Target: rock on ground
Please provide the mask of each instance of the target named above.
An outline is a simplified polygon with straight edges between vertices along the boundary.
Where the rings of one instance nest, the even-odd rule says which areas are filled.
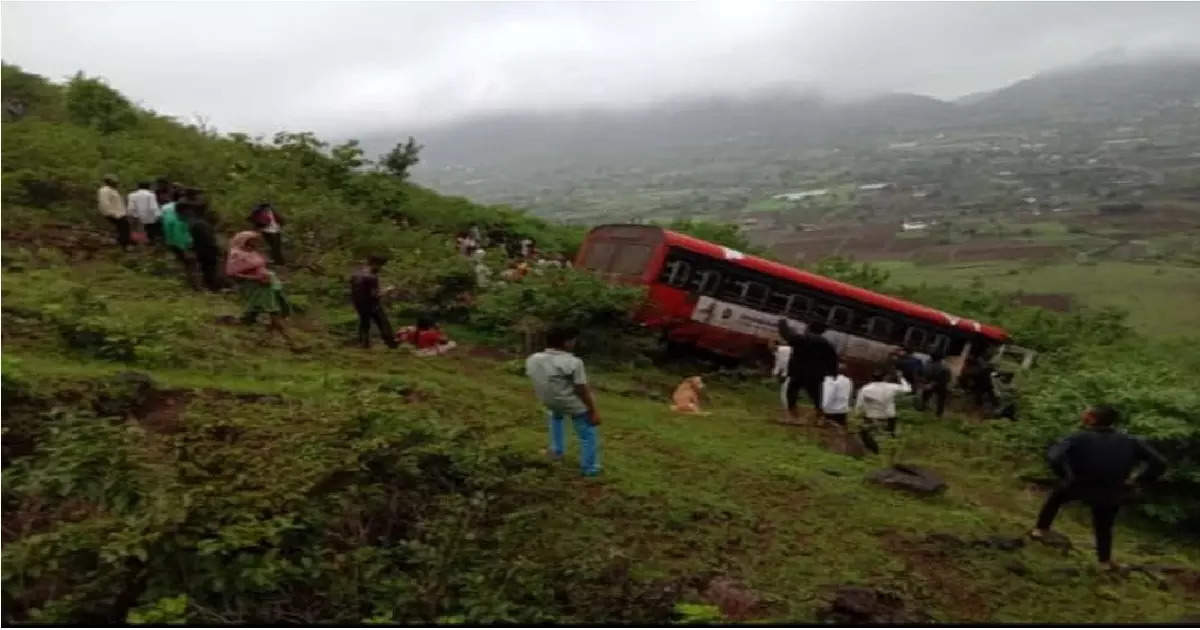
[[[919,494],[934,494],[944,491],[947,486],[944,480],[938,475],[926,469],[904,464],[896,464],[891,467],[877,470],[868,475],[868,479],[873,482],[888,487],[908,491]]]

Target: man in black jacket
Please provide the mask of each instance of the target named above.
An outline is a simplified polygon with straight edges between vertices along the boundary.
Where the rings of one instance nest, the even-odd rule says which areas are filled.
[[[1165,460],[1141,440],[1114,430],[1120,414],[1109,405],[1097,405],[1086,410],[1081,417],[1085,428],[1054,445],[1048,452],[1048,461],[1053,471],[1065,481],[1050,494],[1040,512],[1036,527],[1030,535],[1040,539],[1050,527],[1061,505],[1079,499],[1090,506],[1098,560],[1113,569],[1116,565],[1111,561],[1112,531],[1119,505],[1126,493],[1130,474],[1144,461],[1146,465],[1133,484],[1151,483],[1165,472]]]
[[[792,348],[788,369],[789,380],[785,395],[789,417],[797,422],[799,418],[795,408],[800,388],[806,391],[819,417],[821,406],[821,390],[824,377],[837,375],[839,358],[835,349],[830,341],[822,336],[826,329],[825,325],[819,322],[809,324],[804,334],[796,334],[790,327],[786,319],[780,319],[778,323],[779,334]]]
[[[358,334],[360,343],[364,349],[370,347],[370,330],[373,322],[376,325],[385,344],[390,348],[396,348],[397,344],[381,301],[378,274],[388,259],[380,256],[369,256],[366,265],[353,273],[350,278],[351,300],[359,318]]]

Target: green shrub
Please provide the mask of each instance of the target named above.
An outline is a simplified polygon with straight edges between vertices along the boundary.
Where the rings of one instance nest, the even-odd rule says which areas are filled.
[[[581,352],[618,356],[629,353],[631,346],[639,343],[638,328],[632,317],[645,298],[645,288],[608,284],[600,278],[584,271],[566,270],[547,270],[541,275],[531,273],[522,280],[496,287],[480,296],[471,315],[472,324],[484,330],[513,340],[528,331],[536,336],[553,326],[572,326],[582,331],[579,342]]]

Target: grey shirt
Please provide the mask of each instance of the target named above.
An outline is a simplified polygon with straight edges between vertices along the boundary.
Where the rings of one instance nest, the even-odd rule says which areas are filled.
[[[552,411],[576,416],[587,411],[587,407],[574,390],[574,386],[587,384],[586,372],[582,360],[569,352],[553,349],[547,349],[529,356],[526,361],[526,372],[533,382],[535,393],[544,405]]]

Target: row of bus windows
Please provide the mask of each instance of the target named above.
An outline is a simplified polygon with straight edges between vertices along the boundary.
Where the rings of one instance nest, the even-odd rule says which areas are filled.
[[[806,322],[822,321],[835,330],[856,334],[884,342],[908,346],[931,353],[948,353],[951,349],[951,340],[948,336],[883,315],[859,310],[847,305],[835,303],[814,292],[801,292],[794,284],[753,278],[754,272],[731,266],[719,266],[703,259],[686,260],[672,256],[664,266],[659,281],[671,286],[756,309]]]

